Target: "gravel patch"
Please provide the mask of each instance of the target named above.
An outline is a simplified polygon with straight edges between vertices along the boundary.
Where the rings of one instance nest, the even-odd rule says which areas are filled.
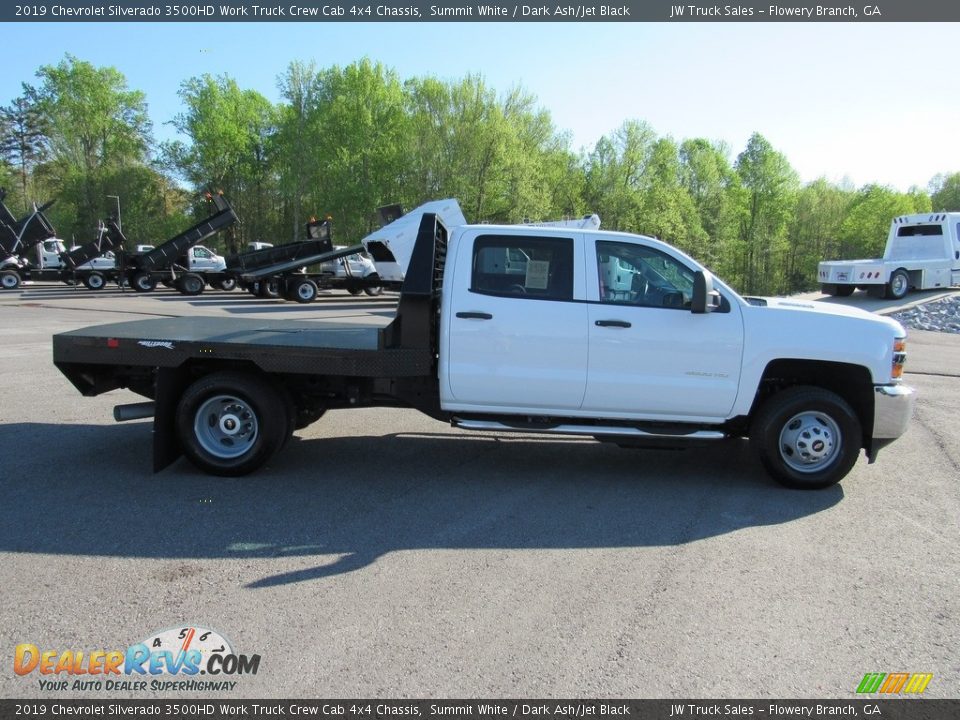
[[[890,316],[907,328],[960,334],[960,296],[955,296],[917,306]]]

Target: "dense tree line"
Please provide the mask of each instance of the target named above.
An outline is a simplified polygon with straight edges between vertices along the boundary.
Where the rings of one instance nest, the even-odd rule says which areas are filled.
[[[217,242],[229,252],[251,240],[286,242],[303,238],[304,224],[313,215],[332,214],[339,239],[352,242],[376,227],[378,206],[398,202],[408,209],[433,198],[457,197],[469,221],[519,222],[599,213],[605,228],[652,234],[692,253],[743,292],[782,293],[813,288],[818,260],[881,254],[891,217],[930,210],[960,210],[960,173],[935,176],[927,189],[903,193],[877,184],[856,188],[822,180],[803,185],[786,157],[757,132],[736,157],[726,145],[701,138],[678,141],[637,120],[627,120],[587,151],[577,152],[532,95],[519,88],[499,93],[476,74],[450,81],[429,77],[404,79],[382,64],[368,60],[320,69],[311,63],[293,62],[278,80],[281,101],[276,104],[227,76],[204,75],[186,80],[179,88],[184,110],[172,120],[180,139],[155,143],[144,97],[114,67],[99,68],[68,54],[57,66],[42,66],[20,95],[0,110],[0,182],[7,188],[10,207],[26,209],[30,201],[58,198],[50,214],[62,237],[82,241],[92,236],[98,219],[112,213],[121,200],[124,231],[131,243],[162,241],[205,211],[197,200],[205,189],[223,190],[244,222]]]

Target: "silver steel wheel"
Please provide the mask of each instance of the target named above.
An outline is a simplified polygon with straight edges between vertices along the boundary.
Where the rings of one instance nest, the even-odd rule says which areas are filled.
[[[16,289],[20,283],[19,276],[11,272],[4,272],[0,277],[0,282],[4,289]]]
[[[779,452],[784,463],[796,472],[803,473],[813,473],[818,472],[831,465],[840,455],[842,444],[842,435],[836,422],[826,413],[815,411],[805,411],[794,416],[784,424],[779,436]]]
[[[894,273],[890,281],[890,287],[893,297],[898,299],[906,295],[909,289],[909,281],[907,275],[899,271]]]
[[[258,437],[259,427],[255,411],[247,402],[234,396],[224,395],[216,395],[204,401],[197,411],[194,418],[194,434],[199,445],[209,454],[220,459],[231,459],[241,456],[249,450]]]

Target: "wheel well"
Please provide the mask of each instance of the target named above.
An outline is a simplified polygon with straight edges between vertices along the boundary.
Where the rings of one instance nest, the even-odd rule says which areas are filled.
[[[766,399],[784,389],[799,385],[810,385],[830,390],[843,398],[852,408],[859,418],[863,434],[862,441],[865,447],[869,444],[873,429],[874,401],[872,378],[867,368],[852,364],[836,362],[789,359],[778,359],[768,364],[763,374],[750,413],[751,418]]]

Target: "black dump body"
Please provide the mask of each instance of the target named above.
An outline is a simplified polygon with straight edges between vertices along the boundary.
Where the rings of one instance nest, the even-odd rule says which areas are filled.
[[[237,215],[223,196],[218,194],[212,194],[207,197],[214,203],[215,212],[205,219],[183,232],[171,238],[147,253],[125,257],[125,263],[128,268],[137,270],[156,271],[169,269],[192,247],[239,221]]]
[[[313,220],[307,224],[307,240],[232,256],[226,258],[226,270],[246,281],[253,281],[282,274],[299,272],[301,268],[340,258],[364,250],[363,246],[359,245],[335,251],[332,242],[331,224],[329,220],[321,221]]]
[[[114,220],[110,219],[98,229],[98,237],[94,240],[60,255],[64,264],[64,268],[69,271],[74,271],[80,266],[111,251],[124,248],[125,238]]]
[[[329,220],[322,223],[310,223],[307,227],[309,240],[287,244],[231,256],[226,259],[226,269],[239,273],[249,273],[292,262],[301,262],[305,259],[332,252],[333,248]]]
[[[157,374],[165,370],[252,367],[267,373],[364,378],[435,377],[437,340],[436,317],[448,233],[435,215],[427,214],[423,219],[394,320],[385,327],[318,322],[206,317],[163,318],[94,326],[53,336],[53,362],[84,395],[93,396],[122,386],[151,398],[157,397]]]
[[[56,231],[43,212],[55,202],[51,201],[38,208],[35,205],[33,210],[19,219],[15,217],[3,201],[6,196],[6,191],[0,187],[0,249],[4,256],[11,256],[22,255],[44,240],[55,237]]]

